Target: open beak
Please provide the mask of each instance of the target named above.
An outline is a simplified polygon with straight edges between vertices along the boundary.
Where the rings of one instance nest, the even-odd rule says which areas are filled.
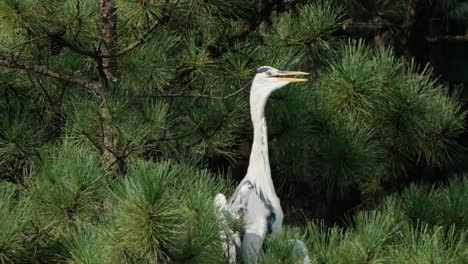
[[[310,74],[306,72],[296,71],[278,71],[277,73],[271,76],[272,77],[276,78],[290,82],[303,82],[307,81],[307,79],[299,78],[291,78],[287,76],[309,75]]]

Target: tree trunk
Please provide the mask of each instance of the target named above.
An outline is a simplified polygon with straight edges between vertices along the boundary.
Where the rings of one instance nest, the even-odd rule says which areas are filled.
[[[112,122],[112,116],[106,104],[105,97],[105,92],[109,90],[110,87],[117,85],[118,77],[118,72],[117,61],[115,56],[117,31],[117,18],[116,9],[113,0],[99,0],[99,5],[100,15],[99,24],[102,41],[99,46],[99,52],[100,56],[98,59],[102,84],[102,89],[96,93],[101,121],[102,137],[102,142],[104,146],[102,165],[108,167],[111,173],[115,174],[119,168],[122,168],[122,161],[118,156],[118,147],[117,136],[115,132],[115,128]]]
[[[116,50],[117,23],[117,18],[116,9],[112,0],[99,0],[100,16],[100,30],[103,41],[102,45],[100,45],[100,52],[99,52],[102,56],[102,64],[104,73],[106,77],[106,81],[111,82],[115,82],[118,80],[117,71],[117,62],[115,57],[113,56]]]

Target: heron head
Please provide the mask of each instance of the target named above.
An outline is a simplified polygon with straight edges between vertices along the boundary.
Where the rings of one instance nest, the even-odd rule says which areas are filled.
[[[307,81],[307,79],[299,78],[295,78],[292,76],[299,76],[308,75],[308,73],[299,71],[285,71],[279,70],[269,66],[262,66],[257,69],[255,77],[252,84],[252,88],[258,90],[263,94],[268,95],[272,92],[287,85],[287,84],[295,82],[302,82]]]

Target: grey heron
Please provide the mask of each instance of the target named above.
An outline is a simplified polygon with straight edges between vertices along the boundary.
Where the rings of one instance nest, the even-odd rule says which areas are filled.
[[[268,98],[272,92],[283,87],[292,82],[302,82],[308,79],[290,77],[300,75],[309,75],[305,72],[295,71],[282,71],[269,66],[263,66],[257,69],[256,74],[252,82],[250,94],[250,112],[253,125],[253,141],[247,173],[236,189],[232,197],[227,201],[223,194],[217,194],[215,202],[221,217],[228,215],[243,219],[243,227],[239,234],[225,231],[224,236],[228,235],[232,237],[231,241],[224,242],[224,251],[229,254],[230,263],[235,263],[235,252],[233,248],[237,240],[240,240],[240,252],[244,263],[255,263],[266,235],[281,227],[283,219],[283,214],[279,199],[276,193],[271,176],[268,149],[267,126],[265,116],[265,106]],[[224,220],[222,229],[226,231],[226,225]]]

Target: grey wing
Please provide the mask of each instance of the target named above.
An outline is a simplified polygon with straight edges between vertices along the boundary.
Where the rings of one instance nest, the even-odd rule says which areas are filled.
[[[254,187],[250,181],[244,181],[246,182],[241,182],[234,194],[231,198],[229,204],[229,206],[237,218],[241,217],[247,210],[248,209],[248,205],[249,197]]]
[[[240,218],[244,221],[242,224],[242,228],[240,232],[241,252],[242,260],[246,263],[256,263],[257,258],[262,246],[267,230],[268,223],[267,222],[269,210],[265,205],[265,203],[258,195],[253,184],[249,181],[245,181],[240,184],[232,198],[231,197],[230,205],[236,217]]]

